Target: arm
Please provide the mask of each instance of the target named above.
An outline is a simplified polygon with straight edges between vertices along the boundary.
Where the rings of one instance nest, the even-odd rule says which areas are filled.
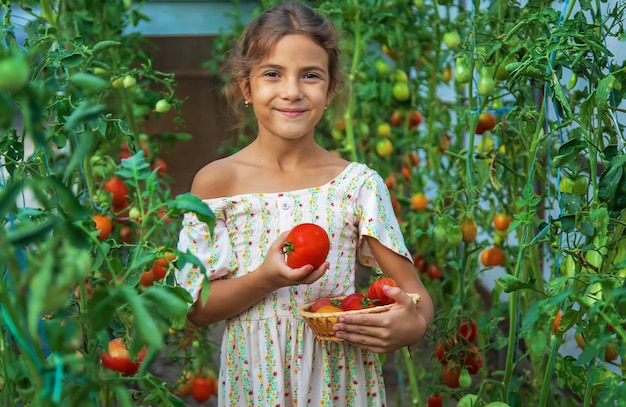
[[[412,263],[407,259],[384,246],[376,239],[369,237],[365,237],[372,252],[384,274],[393,278],[398,284],[398,288],[389,287],[388,295],[396,300],[396,304],[387,312],[375,314],[349,315],[341,318],[335,327],[338,336],[364,349],[379,353],[387,353],[419,342],[425,335],[428,327],[434,316],[434,311],[432,301],[421,281]],[[414,306],[407,293],[419,293],[420,297],[418,305]]]
[[[281,287],[302,284],[309,284],[320,278],[328,268],[327,261],[314,271],[310,264],[297,269],[289,268],[285,262],[282,248],[287,236],[288,232],[285,232],[272,244],[263,262],[257,269],[237,278],[214,280],[210,282],[210,292],[205,303],[201,304],[202,292],[188,314],[188,319],[196,325],[203,326],[235,316],[246,310],[259,301]]]

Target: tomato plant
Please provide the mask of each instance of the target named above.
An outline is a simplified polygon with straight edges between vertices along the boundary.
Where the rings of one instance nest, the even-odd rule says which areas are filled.
[[[310,264],[316,269],[322,265],[326,260],[330,247],[330,242],[327,232],[321,227],[315,224],[309,223],[305,223],[295,226],[287,235],[284,247],[288,267],[297,268]]]

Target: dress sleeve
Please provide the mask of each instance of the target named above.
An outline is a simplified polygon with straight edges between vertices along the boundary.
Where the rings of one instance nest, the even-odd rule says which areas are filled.
[[[213,280],[230,276],[237,267],[237,261],[226,226],[224,217],[220,210],[214,210],[216,219],[212,236],[207,224],[198,220],[195,214],[191,213],[185,214],[182,223],[182,228],[179,234],[178,249],[183,252],[189,252],[197,257],[204,267],[208,280]],[[175,278],[178,284],[191,294],[195,302],[198,298],[202,287],[203,277],[201,268],[188,262],[180,269],[175,269]]]
[[[376,239],[386,247],[412,261],[391,202],[389,191],[379,174],[372,172],[360,187],[357,197],[357,206],[359,222],[359,250],[358,259],[364,265],[372,267],[379,267],[366,241],[363,237],[370,236]]]

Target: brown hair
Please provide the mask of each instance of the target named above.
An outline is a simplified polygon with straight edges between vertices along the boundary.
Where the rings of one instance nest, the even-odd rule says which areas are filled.
[[[242,107],[244,100],[240,87],[240,82],[248,80],[251,70],[264,59],[279,40],[288,34],[303,34],[327,51],[329,63],[329,92],[335,92],[345,83],[343,68],[340,60],[339,41],[339,32],[335,25],[316,10],[304,4],[296,2],[285,2],[264,11],[251,21],[246,29],[240,37],[226,60],[222,70],[227,76],[224,92],[227,99],[233,110],[239,117],[243,116]]]

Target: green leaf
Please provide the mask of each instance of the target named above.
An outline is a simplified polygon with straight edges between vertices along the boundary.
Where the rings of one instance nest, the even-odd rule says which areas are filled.
[[[185,212],[194,212],[199,220],[209,225],[210,230],[212,230],[215,222],[215,216],[213,212],[207,204],[201,200],[198,196],[191,193],[184,193],[176,196],[174,200],[168,202],[168,205],[177,209],[184,213]]]
[[[83,218],[91,217],[89,211],[79,203],[76,197],[72,191],[55,176],[51,176],[44,179],[40,188],[52,188],[55,194],[56,202],[58,203],[57,207],[64,215],[67,219],[74,220],[85,219]]]
[[[126,300],[130,308],[134,318],[134,325],[142,339],[151,351],[159,353],[163,348],[163,343],[161,334],[155,321],[150,313],[147,305],[141,296],[138,296],[135,290],[127,286],[125,286],[120,288],[121,294]]]
[[[84,122],[94,118],[98,116],[106,107],[105,105],[97,104],[89,100],[83,100],[67,119],[63,127],[67,131],[71,131],[76,130],[76,128]]]
[[[8,239],[11,244],[16,245],[27,245],[41,240],[49,236],[49,234],[59,222],[59,218],[52,215],[43,221],[36,223],[31,222],[25,223],[20,223],[15,231],[9,234]]]
[[[71,68],[75,68],[79,66],[83,63],[84,58],[83,55],[77,53],[73,53],[71,54],[66,56],[62,58],[60,62],[64,67]]]
[[[150,165],[146,161],[144,155],[143,150],[139,150],[137,153],[130,157],[125,159],[121,161],[121,167],[115,173],[123,178],[128,179],[146,180],[150,176],[151,172]]]
[[[596,92],[596,103],[598,107],[602,107],[606,105],[610,94],[613,89],[614,83],[616,79],[614,75],[610,74],[602,79],[598,85]]]
[[[71,75],[70,82],[82,88],[86,93],[90,95],[102,90],[109,86],[109,82],[106,80],[96,75],[90,74],[88,73],[81,72]]]
[[[504,292],[508,293],[519,290],[524,289],[534,289],[534,279],[530,278],[528,282],[524,282],[510,274],[505,274],[496,280],[496,283],[502,287]]]
[[[93,294],[92,298],[88,302],[88,318],[90,328],[95,332],[106,329],[112,323],[115,312],[119,307],[123,307],[125,303],[121,297],[117,288],[109,286],[110,287],[97,287]]]
[[[581,151],[582,151],[586,148],[586,144],[584,141],[577,139],[572,139],[560,146],[557,156],[553,157],[553,165],[557,168],[562,166],[568,162],[576,159]]]
[[[146,300],[153,302],[155,307],[158,307],[160,313],[164,315],[173,317],[180,316],[185,316],[189,310],[189,306],[187,302],[171,290],[169,286],[162,286],[157,285],[146,288],[143,292],[141,296]]]

